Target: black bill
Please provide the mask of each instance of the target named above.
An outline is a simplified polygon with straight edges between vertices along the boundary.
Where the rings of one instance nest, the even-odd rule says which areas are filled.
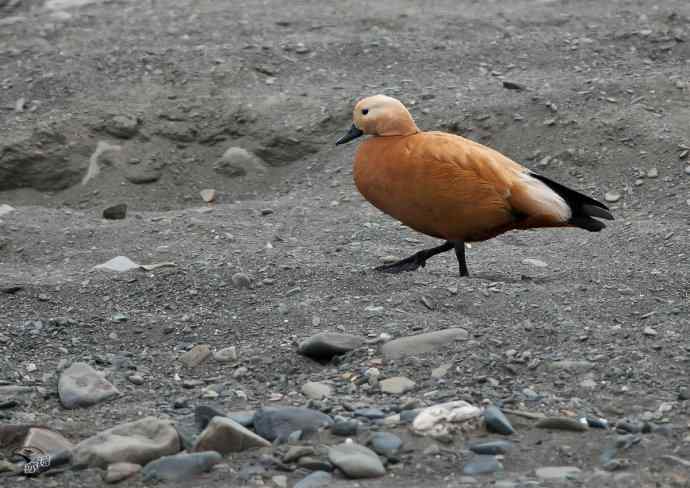
[[[358,128],[353,124],[350,128],[347,134],[340,138],[335,144],[338,145],[346,143],[363,135],[363,131]]]

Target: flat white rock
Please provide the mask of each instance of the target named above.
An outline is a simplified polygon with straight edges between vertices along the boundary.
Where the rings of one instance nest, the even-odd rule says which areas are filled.
[[[7,204],[3,204],[1,205],[0,206],[0,217],[6,215],[15,210],[15,208]]]
[[[93,268],[95,269],[119,272],[124,272],[139,268],[141,266],[134,262],[125,256],[118,256],[106,262],[98,265]]]
[[[462,400],[458,400],[432,406],[424,409],[415,418],[412,425],[413,431],[421,435],[428,435],[432,437],[437,437],[447,435],[452,429],[454,424],[461,423],[479,417],[481,413],[479,408]]]

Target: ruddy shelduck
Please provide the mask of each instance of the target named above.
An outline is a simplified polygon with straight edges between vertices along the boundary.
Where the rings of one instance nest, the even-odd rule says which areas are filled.
[[[498,152],[473,141],[450,133],[420,131],[406,107],[398,100],[382,94],[359,100],[353,111],[353,123],[348,133],[335,143],[342,144],[364,135],[371,135],[357,149],[354,162],[353,175],[357,189],[371,204],[414,230],[447,241],[439,246],[422,250],[395,263],[378,266],[377,270],[392,273],[411,271],[424,266],[431,256],[454,249],[459,265],[460,276],[469,276],[465,254],[465,243],[487,240],[511,230],[556,227],[576,227],[596,233],[606,227],[598,218],[614,220],[607,206],[587,196],[531,171]]]

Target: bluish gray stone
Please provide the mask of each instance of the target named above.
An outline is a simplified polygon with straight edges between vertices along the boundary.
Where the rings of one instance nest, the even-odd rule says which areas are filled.
[[[476,457],[464,466],[463,473],[470,476],[482,474],[488,474],[496,472],[502,468],[501,464],[497,460],[495,456],[489,456],[481,455]]]
[[[243,426],[248,428],[252,426],[254,421],[255,413],[251,412],[243,413],[245,412],[232,412],[227,415],[230,419]]]
[[[333,478],[331,474],[327,472],[323,471],[315,471],[296,483],[293,488],[323,488],[329,486],[333,482]]]
[[[483,414],[487,430],[504,435],[509,435],[514,433],[514,429],[508,420],[498,407],[491,405],[485,409]]]
[[[383,345],[382,352],[387,359],[395,359],[410,355],[418,355],[433,352],[440,349],[451,346],[456,341],[463,341],[469,339],[469,334],[466,330],[459,328],[452,328],[443,330],[425,333],[417,335],[399,338],[391,341]]]
[[[351,436],[356,435],[359,424],[356,420],[337,420],[331,428],[332,434],[340,436]]]
[[[148,481],[156,480],[163,481],[178,481],[190,479],[206,472],[210,471],[212,467],[222,461],[222,456],[218,453],[214,451],[207,451],[188,454],[184,453],[171,456],[165,456],[149,463],[143,468],[143,480]]]
[[[374,452],[367,448],[353,442],[348,442],[330,447],[328,456],[330,462],[336,466],[349,478],[371,478],[385,476],[385,469],[378,456]]]
[[[416,409],[412,410],[403,410],[400,414],[400,423],[403,424],[411,424],[417,416],[418,415],[420,410]]]
[[[534,471],[538,479],[545,481],[562,481],[576,478],[580,475],[581,471],[579,468],[571,466],[560,466],[556,467],[544,467],[538,468]]]
[[[331,417],[316,410],[300,407],[265,407],[258,410],[254,417],[254,427],[257,434],[270,441],[278,440],[287,440],[291,433],[301,430],[303,431],[313,431],[325,426],[330,426],[334,423]]]
[[[580,432],[588,431],[588,425],[574,418],[568,417],[548,417],[539,420],[535,425],[535,427],[539,428],[555,430],[562,430]]]
[[[299,344],[299,353],[313,359],[322,360],[329,360],[336,355],[340,355],[353,350],[361,346],[365,342],[365,338],[346,334],[326,332],[314,335],[308,338]]]
[[[353,415],[356,417],[362,417],[367,418],[371,420],[379,419],[383,419],[385,417],[385,413],[381,410],[376,408],[361,408],[354,410]]]
[[[382,455],[387,456],[393,454],[402,446],[402,442],[400,438],[393,434],[385,432],[377,432],[370,438],[369,443],[374,451]]]
[[[486,455],[490,455],[505,454],[512,446],[511,442],[498,439],[500,440],[489,440],[473,443],[468,446],[469,449],[477,454]]]
[[[208,405],[200,405],[195,408],[194,412],[195,422],[199,430],[202,431],[207,427],[209,423],[214,417],[218,416],[222,417],[226,417],[226,414],[218,409]]]
[[[119,396],[119,391],[109,382],[105,379],[103,375],[86,363],[76,362],[61,373],[58,386],[58,391],[61,403],[65,408],[72,409],[91,406],[113,398]]]
[[[589,417],[586,417],[586,421],[589,427],[593,428],[602,429],[608,429],[609,425],[607,420],[602,418],[592,417],[587,416]]]

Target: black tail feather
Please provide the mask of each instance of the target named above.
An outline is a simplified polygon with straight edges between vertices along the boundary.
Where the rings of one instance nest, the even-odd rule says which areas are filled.
[[[598,232],[607,226],[592,217],[602,218],[608,220],[615,220],[613,216],[606,205],[594,199],[538,174],[530,173],[531,176],[541,181],[563,198],[570,207],[572,212],[572,216],[569,223],[586,230],[593,232]]]
[[[586,214],[592,217],[596,217],[601,218],[608,220],[614,220],[613,215],[609,211],[602,208],[601,207],[588,204],[583,204],[582,208]]]
[[[575,226],[592,232],[599,232],[607,226],[602,222],[591,217],[583,216],[572,216],[569,222]]]

